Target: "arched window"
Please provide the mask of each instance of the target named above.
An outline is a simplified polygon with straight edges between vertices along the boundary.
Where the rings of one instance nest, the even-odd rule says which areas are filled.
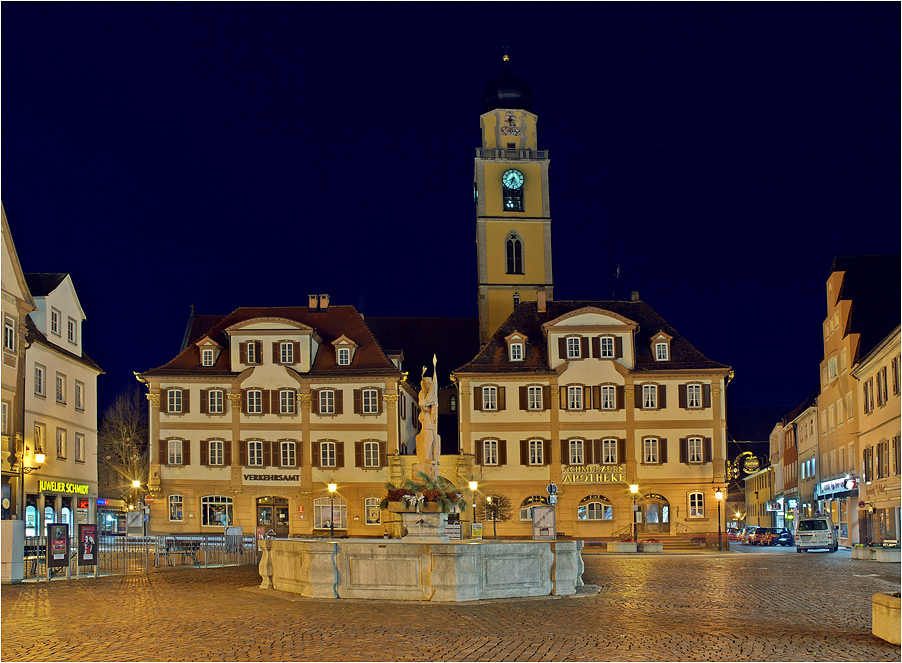
[[[511,233],[508,237],[506,244],[506,250],[507,266],[506,273],[511,274],[523,274],[523,246],[521,240],[516,233]]]
[[[606,497],[599,495],[590,495],[583,498],[580,503],[577,510],[577,518],[580,520],[613,520],[613,511],[611,503]]]
[[[520,293],[518,292],[514,292],[513,295],[513,305],[516,309],[519,305],[521,300]]]
[[[532,520],[532,509],[537,505],[549,505],[548,498],[540,495],[532,495],[523,500],[520,509],[520,521],[528,521]]]

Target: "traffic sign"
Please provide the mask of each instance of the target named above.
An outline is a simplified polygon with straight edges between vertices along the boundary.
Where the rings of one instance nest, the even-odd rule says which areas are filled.
[[[546,489],[549,495],[554,495],[557,493],[558,489],[555,483],[551,482],[553,483],[548,484],[547,488]]]
[[[557,495],[553,494],[549,496],[548,501],[550,505],[556,505],[557,501]]]
[[[155,498],[151,495],[146,495],[144,499],[145,504],[148,506],[152,505],[155,502]]]

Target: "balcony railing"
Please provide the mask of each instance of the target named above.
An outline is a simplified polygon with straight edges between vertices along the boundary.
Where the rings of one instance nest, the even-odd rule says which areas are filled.
[[[536,150],[528,149],[524,150],[492,148],[476,148],[476,155],[478,158],[497,159],[528,160],[535,159],[549,159],[549,150]]]

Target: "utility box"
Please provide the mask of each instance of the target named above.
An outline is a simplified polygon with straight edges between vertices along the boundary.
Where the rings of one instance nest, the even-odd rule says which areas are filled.
[[[2,563],[2,570],[0,570],[0,583],[5,584],[16,584],[22,582],[24,575],[24,558],[25,520],[1,520],[2,527],[0,531],[0,543],[2,543],[2,555],[0,559]]]

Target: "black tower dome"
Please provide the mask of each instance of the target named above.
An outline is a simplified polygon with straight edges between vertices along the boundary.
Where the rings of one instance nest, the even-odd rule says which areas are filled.
[[[509,56],[504,54],[505,69],[502,75],[486,84],[483,91],[483,113],[500,108],[531,110],[533,95],[532,89],[530,85],[514,76],[509,70]]]

